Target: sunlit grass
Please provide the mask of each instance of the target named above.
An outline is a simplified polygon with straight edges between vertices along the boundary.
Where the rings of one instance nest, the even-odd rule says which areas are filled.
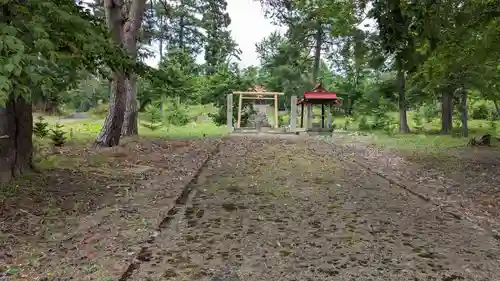
[[[210,120],[204,121],[206,122],[191,123],[184,126],[162,126],[154,130],[144,127],[139,121],[139,134],[143,136],[154,137],[200,137],[205,136],[209,137],[214,136],[220,136],[227,133],[227,128],[224,126],[218,126]],[[61,123],[65,132],[69,142],[87,142],[95,139],[101,130],[104,120],[102,119],[76,119],[69,122]],[[51,117],[46,119],[52,129],[56,123],[58,123],[59,119]]]

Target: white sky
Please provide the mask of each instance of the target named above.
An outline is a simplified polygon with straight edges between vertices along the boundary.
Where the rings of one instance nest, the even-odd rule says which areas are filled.
[[[279,28],[271,24],[269,20],[265,18],[264,13],[259,2],[254,0],[227,0],[228,5],[227,10],[231,19],[231,24],[229,28],[235,41],[240,49],[242,50],[240,66],[245,67],[259,64],[255,46],[255,44],[259,42],[271,33]],[[145,62],[149,65],[156,66],[159,60],[158,55],[147,59]],[[157,45],[153,44],[152,48],[157,49]]]

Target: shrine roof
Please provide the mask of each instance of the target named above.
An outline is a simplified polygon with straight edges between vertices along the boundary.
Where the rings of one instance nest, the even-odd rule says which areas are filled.
[[[317,102],[323,101],[327,102],[334,101],[335,103],[339,103],[337,95],[335,92],[330,92],[325,89],[322,84],[323,83],[319,83],[315,88],[310,91],[304,93],[304,97],[300,100],[299,100],[297,104],[306,103],[310,100],[314,100]]]

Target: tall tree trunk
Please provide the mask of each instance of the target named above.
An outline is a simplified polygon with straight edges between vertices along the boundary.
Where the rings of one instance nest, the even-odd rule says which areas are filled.
[[[461,92],[462,90],[460,102],[461,102],[461,113],[462,129],[463,133],[462,133],[464,137],[468,137],[468,109],[467,105],[468,97],[468,93],[466,89],[462,87]]]
[[[318,83],[319,70],[320,68],[321,56],[322,38],[323,40],[322,27],[320,23],[317,28],[316,35],[316,42],[314,59],[313,72],[313,83]]]
[[[32,170],[33,149],[32,136],[33,128],[32,105],[20,96],[16,98],[11,96],[4,109],[0,109],[0,182],[7,182],[16,177],[24,174]]]
[[[442,95],[441,107],[441,133],[446,134],[451,133],[453,126],[452,122],[453,108],[453,98],[452,93],[448,90],[450,89],[445,89]]]
[[[158,66],[159,68],[163,60],[164,54],[164,45],[163,47],[164,41],[164,37],[163,29],[165,24],[164,23],[164,19],[163,15],[161,15],[159,20],[160,24],[161,28],[160,26],[159,45],[159,61]],[[160,106],[160,114],[163,121],[164,114],[163,113],[163,99],[160,103],[159,108]]]
[[[119,144],[124,117],[126,98],[126,76],[122,69],[116,69],[113,73],[111,84],[110,102],[107,116],[94,145],[101,147],[108,147],[115,146]],[[122,9],[124,4],[122,0],[104,0],[104,4],[108,26],[111,33],[113,42],[119,45],[123,45],[123,22]]]
[[[181,15],[179,21],[179,30],[178,41],[179,39],[178,46],[180,50],[184,49],[184,45],[185,29],[185,15],[184,11],[185,11],[184,1],[181,0],[179,4],[181,12]]]
[[[146,4],[146,0],[133,0],[128,17],[127,23],[125,23],[123,40],[125,48],[130,55],[135,58],[137,55],[137,37],[142,21]],[[126,97],[126,104],[124,120],[121,132],[122,136],[138,135],[138,130],[137,119],[138,115],[137,94],[137,77],[132,73],[130,73],[127,78]]]
[[[317,28],[316,35],[316,42],[314,59],[313,72],[313,83],[317,84],[319,82],[318,79],[320,67],[321,60],[321,56],[322,38],[323,40],[322,31],[322,27],[319,23]],[[308,104],[308,114],[312,114],[312,105]],[[324,118],[324,111],[325,109],[323,103],[321,106],[322,114],[322,118]],[[321,124],[323,125],[323,121]]]
[[[400,114],[399,131],[402,133],[408,133],[410,130],[408,125],[407,116],[407,108],[405,88],[405,75],[404,71],[402,58],[397,58],[397,80],[399,112]]]

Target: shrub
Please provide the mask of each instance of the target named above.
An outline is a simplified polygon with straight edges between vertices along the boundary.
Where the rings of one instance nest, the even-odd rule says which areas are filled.
[[[155,131],[163,125],[162,122],[161,110],[157,107],[151,104],[146,107],[146,112],[145,116],[144,116],[147,122],[141,122],[141,125],[151,130],[151,131]]]
[[[189,123],[189,119],[190,119],[188,112],[188,110],[186,106],[177,101],[174,101],[174,102],[170,104],[165,108],[166,110],[164,113],[164,119],[166,124],[170,126],[170,125],[179,126],[183,126]]]
[[[370,125],[368,124],[368,120],[366,116],[362,116],[360,119],[358,126],[359,130],[362,131],[370,130]]]
[[[386,134],[390,136],[395,135],[397,132],[399,128],[399,124],[393,122],[391,123],[387,123],[384,127],[383,129]]]
[[[378,109],[374,111],[374,122],[372,126],[372,129],[379,130],[379,129],[383,129],[391,123],[393,122],[392,118],[385,113],[387,112],[383,109]]]
[[[492,119],[489,123],[489,130],[490,130],[492,134],[496,134],[496,133],[498,127],[498,125],[497,121],[493,120]]]
[[[50,137],[54,146],[58,147],[62,147],[66,142],[67,138],[66,137],[66,133],[67,132],[63,131],[64,126],[59,123],[58,122],[52,130],[51,128],[51,133]]]
[[[352,117],[349,116],[345,118],[344,126],[343,128],[346,132],[349,129],[353,121],[354,121]]]
[[[36,136],[40,138],[45,138],[49,133],[48,125],[49,125],[42,116],[39,116],[37,121],[34,124],[33,132],[35,135]]]
[[[89,112],[92,115],[98,117],[105,117],[108,113],[108,108],[109,106],[110,105],[102,103],[104,104],[100,104],[95,107],[90,109]]]
[[[412,117],[414,125],[416,132],[420,133],[424,131],[423,121],[423,117],[420,111],[418,110],[416,111],[415,111]]]
[[[439,116],[439,111],[437,108],[436,104],[428,104],[423,106],[418,110],[422,112],[421,113],[426,123],[430,123],[436,118]]]
[[[470,115],[472,119],[481,120],[485,120],[490,119],[493,115],[494,111],[492,107],[487,104],[486,101],[479,101],[470,105],[469,112],[470,110]]]
[[[217,113],[209,113],[209,117],[212,119],[215,124],[220,125],[227,125],[227,109],[226,105],[222,105],[224,106],[219,107]],[[256,113],[254,109],[252,104],[245,104],[242,109],[241,116],[241,126],[243,127],[247,126],[252,116]],[[232,120],[234,125],[236,123],[238,111],[238,106],[235,101],[233,104],[233,116]]]

